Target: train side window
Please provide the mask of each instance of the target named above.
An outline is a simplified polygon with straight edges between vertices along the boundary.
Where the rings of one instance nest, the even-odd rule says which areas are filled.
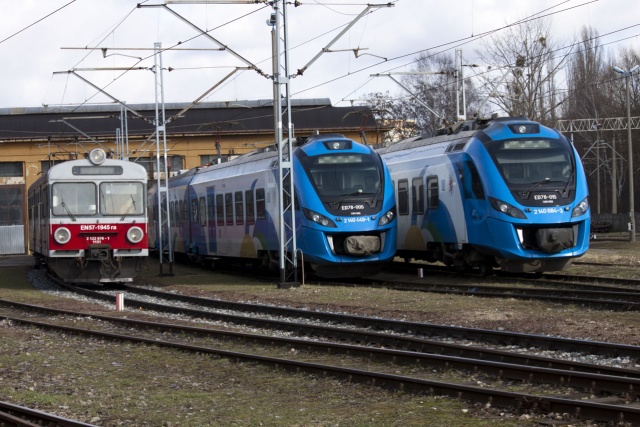
[[[198,201],[198,199],[197,198],[193,198],[191,201],[191,222],[196,224],[199,223]]]
[[[200,197],[199,200],[199,221],[201,226],[206,226],[207,222],[207,217],[206,215],[207,211],[206,202],[204,197]]]
[[[170,203],[169,210],[170,220],[172,224],[175,224],[176,219],[175,216],[174,207],[175,209],[175,202],[171,201]],[[155,215],[154,218],[156,217]]]
[[[257,219],[265,219],[266,217],[266,206],[265,191],[262,187],[261,189],[256,189],[256,209]]]
[[[246,220],[247,224],[251,225],[255,223],[255,217],[254,202],[253,191],[248,189],[245,193],[245,202]]]
[[[412,179],[412,205],[413,213],[418,214],[424,214],[424,183],[422,177]]]
[[[427,191],[428,209],[437,209],[439,205],[438,179],[438,177],[434,175],[435,176],[427,176]]]
[[[225,194],[225,203],[226,223],[228,225],[233,225],[233,195],[232,193],[229,193]]]
[[[210,222],[214,221],[215,217],[214,202],[214,198],[213,194],[208,194],[207,197],[207,218],[208,222]]]
[[[400,215],[405,215],[409,214],[409,208],[408,179],[403,179],[398,181],[398,211]]]
[[[46,217],[48,218],[50,214],[49,213],[49,191],[48,187],[45,187],[42,191],[40,202],[43,206],[43,209],[39,211],[39,215],[43,218]]]
[[[224,226],[224,198],[223,194],[217,194],[216,197],[216,207],[217,225],[220,226]]]
[[[244,224],[244,213],[243,204],[244,206],[243,197],[243,192],[241,191],[237,191],[239,192],[235,192],[234,199],[235,197],[235,211],[236,225],[240,225]]]

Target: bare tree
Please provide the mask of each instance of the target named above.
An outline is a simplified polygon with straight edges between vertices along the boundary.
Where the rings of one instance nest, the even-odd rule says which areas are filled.
[[[555,93],[556,74],[564,65],[569,52],[559,53],[561,51],[551,37],[551,21],[547,19],[526,20],[518,25],[510,26],[501,33],[497,33],[482,44],[482,50],[478,52],[479,57],[486,63],[499,68],[504,73],[500,75],[486,74],[487,86],[494,88],[490,102],[497,108],[512,116],[525,116],[533,120],[551,125],[558,107],[564,100]]]
[[[454,56],[445,54],[436,54],[432,55],[425,53],[418,57],[415,68],[401,78],[398,89],[403,94],[403,98],[395,102],[391,102],[380,93],[369,95],[366,103],[370,108],[383,110],[387,115],[381,114],[378,118],[389,123],[395,123],[394,137],[405,137],[421,133],[436,133],[441,129],[455,123],[458,119],[457,103],[462,101],[462,97],[458,91],[461,86],[456,68]],[[478,98],[472,81],[467,81],[465,85],[467,105],[477,104]]]

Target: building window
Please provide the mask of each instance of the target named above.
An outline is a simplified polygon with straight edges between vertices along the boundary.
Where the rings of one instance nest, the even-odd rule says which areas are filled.
[[[0,162],[0,177],[23,177],[23,162]]]
[[[23,219],[23,191],[21,187],[7,186],[0,186],[0,226],[20,225],[24,224]]]
[[[218,156],[217,154],[211,154],[207,155],[200,155],[200,164],[203,166],[216,164],[225,162],[229,160],[229,156],[227,155],[222,155]]]

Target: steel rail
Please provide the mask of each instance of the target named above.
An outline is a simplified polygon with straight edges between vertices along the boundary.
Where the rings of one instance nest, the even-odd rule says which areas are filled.
[[[0,401],[0,425],[8,427],[16,426],[17,427],[40,427],[44,425],[50,427],[98,427],[94,425],[70,419],[34,409],[14,404],[8,402]]]
[[[627,405],[615,405],[599,403],[590,401],[538,396],[524,393],[520,393],[427,380],[399,375],[306,362],[224,350],[146,338],[51,324],[31,320],[11,318],[11,320],[42,328],[57,330],[65,332],[138,343],[228,358],[238,362],[253,362],[290,372],[298,373],[303,372],[321,376],[330,376],[353,382],[411,393],[435,395],[442,395],[505,408],[513,408],[519,411],[529,411],[546,413],[551,412],[567,413],[579,419],[592,419],[600,421],[608,421],[640,423],[640,409]]]

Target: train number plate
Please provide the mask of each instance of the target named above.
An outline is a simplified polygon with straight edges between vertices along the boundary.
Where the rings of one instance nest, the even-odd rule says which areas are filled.
[[[533,209],[533,213],[534,215],[547,214],[555,214],[562,213],[563,209],[560,207],[550,207],[546,208],[537,208]]]

